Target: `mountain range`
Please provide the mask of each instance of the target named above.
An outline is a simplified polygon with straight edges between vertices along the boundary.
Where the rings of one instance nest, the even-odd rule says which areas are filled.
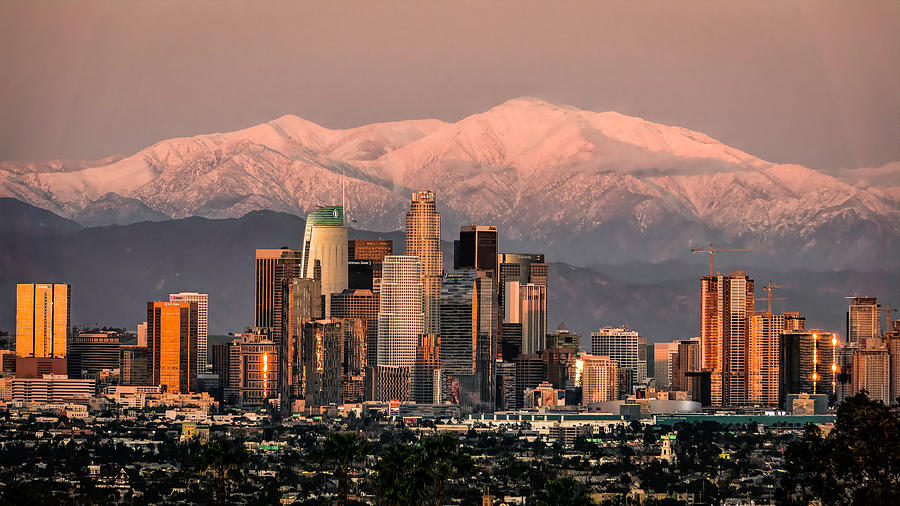
[[[252,324],[252,280],[254,248],[299,247],[305,220],[292,214],[256,210],[240,218],[212,219],[193,217],[155,222],[87,227],[14,199],[0,198],[0,307],[0,330],[12,331],[15,319],[15,282],[69,282],[72,287],[72,324],[82,326],[118,326],[132,329],[146,318],[146,301],[168,299],[168,293],[183,291],[208,292],[210,333],[237,332]],[[583,345],[589,346],[590,330],[626,323],[651,341],[697,336],[699,324],[699,278],[706,264],[672,260],[660,263],[596,264],[588,268],[553,261],[549,268],[549,323],[552,330],[561,322],[583,335]],[[776,303],[775,310],[799,310],[807,319],[809,326],[844,332],[845,296],[861,291],[886,302],[897,301],[900,271],[840,271],[786,270],[758,267],[747,271],[760,285],[771,279],[786,287],[776,294],[789,300]],[[393,239],[395,252],[402,252],[404,241],[402,232],[378,233],[351,229],[350,237]],[[452,244],[444,240],[445,269],[452,265]],[[725,270],[742,266],[735,256],[720,262]]]
[[[430,119],[379,123],[336,131],[291,115],[238,131],[164,140],[127,157],[114,156],[92,162],[0,163],[0,197],[11,197],[87,226],[118,225],[194,217],[239,218],[252,211],[267,210],[303,216],[311,210],[346,199],[347,214],[357,229],[389,232],[401,229],[411,190],[428,188],[436,192],[446,240],[456,236],[459,224],[497,224],[507,250],[545,252],[550,260],[579,266],[684,260],[690,248],[717,242],[756,250],[740,256],[745,265],[786,268],[871,270],[900,268],[900,186],[861,184],[798,165],[771,163],[726,145],[702,133],[611,112],[592,112],[521,97],[453,123]]]

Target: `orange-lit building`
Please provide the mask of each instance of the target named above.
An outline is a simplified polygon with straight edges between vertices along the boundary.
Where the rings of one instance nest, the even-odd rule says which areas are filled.
[[[53,358],[65,359],[68,334],[70,327],[71,287],[67,284],[17,284],[16,327],[16,354],[20,357]]]
[[[749,349],[750,341],[749,324],[755,308],[754,295],[754,281],[742,271],[734,271],[729,275],[702,276],[701,285],[701,365],[704,371],[710,372],[711,390],[711,402],[713,407],[742,405],[748,402],[748,381],[749,377],[748,356],[753,350]]]
[[[179,393],[196,392],[198,367],[197,354],[198,322],[198,304],[194,302],[147,302],[147,329],[151,360],[151,377],[153,385],[164,385],[168,392]]]
[[[410,210],[406,216],[406,246],[405,255],[417,256],[421,264],[421,278],[424,290],[424,295],[425,334],[440,334],[440,301],[443,273],[443,258],[441,250],[441,218],[436,209],[435,196],[433,192],[423,190],[412,193]]]
[[[278,382],[279,372],[278,347],[268,332],[269,328],[247,328],[244,333],[238,335],[236,340],[228,344],[228,382],[224,390],[225,398],[230,402],[242,407],[250,407],[263,406],[278,399]]]

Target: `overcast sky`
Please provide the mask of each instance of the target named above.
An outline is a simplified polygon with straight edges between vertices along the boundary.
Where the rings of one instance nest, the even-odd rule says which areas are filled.
[[[111,154],[130,154],[161,139],[242,128],[291,113],[335,129],[379,121],[431,117],[454,121],[517,96],[528,95],[596,111],[611,110],[698,130],[766,160],[801,163],[821,170],[880,165],[900,159],[900,2],[717,2],[428,2],[96,2],[1,2],[0,14],[0,160],[92,159]]]

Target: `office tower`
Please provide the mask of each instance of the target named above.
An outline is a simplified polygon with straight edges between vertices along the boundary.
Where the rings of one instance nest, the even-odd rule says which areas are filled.
[[[565,349],[570,350],[576,353],[579,351],[581,337],[579,334],[571,332],[565,325],[564,323],[560,323],[556,331],[547,335],[545,349]]]
[[[331,295],[348,288],[348,231],[344,221],[343,206],[330,206],[308,213],[303,245],[301,268],[301,278],[316,278],[316,261],[319,265],[321,274],[321,288],[325,303],[324,315],[326,319],[331,317]]]
[[[852,358],[852,384],[853,394],[865,389],[872,400],[880,400],[886,404],[891,404],[890,393],[891,374],[890,369],[890,357],[885,343],[881,339],[865,338],[857,342],[859,347],[854,351]]]
[[[490,333],[490,326],[486,329],[480,326],[481,319],[478,314],[481,309],[475,287],[476,271],[456,271],[445,274],[440,301],[441,368],[446,375],[475,375],[477,348],[481,333]]]
[[[521,254],[505,253],[498,254],[497,297],[498,301],[497,322],[495,328],[500,330],[497,337],[499,344],[494,346],[497,357],[506,360],[513,360],[516,356],[508,354],[518,349],[520,353],[524,353],[522,346],[523,337],[519,319],[521,302],[518,289],[509,289],[508,285],[515,281],[519,286],[529,284],[543,286],[546,298],[548,271],[543,254]],[[546,335],[546,326],[547,316],[544,310],[545,327],[540,335]],[[509,304],[508,300],[511,296],[514,303]]]
[[[342,364],[344,353],[344,334],[343,321],[334,319],[323,319],[304,323],[303,328],[303,360],[304,396],[307,406],[317,406],[338,405],[342,403],[341,395],[342,377]]]
[[[897,403],[900,396],[900,321],[894,321],[892,327],[885,335],[885,344],[889,354],[890,360],[890,395],[891,403]]]
[[[454,269],[470,269],[492,271],[497,271],[498,235],[496,226],[483,226],[470,225],[461,227],[459,240],[454,241]]]
[[[356,318],[341,318],[343,329],[343,348],[341,394],[344,403],[360,403],[365,401],[365,372],[367,368],[367,344],[365,323],[364,319]]]
[[[352,259],[348,261],[348,288],[352,290],[357,289],[361,289],[372,290],[374,286],[374,261],[370,260],[354,260]]]
[[[703,276],[701,282],[701,359],[703,369],[710,372],[711,390],[711,401],[713,406],[735,406],[745,404],[747,400],[748,383],[747,356],[749,317],[754,313],[754,281],[743,271],[734,271],[729,275]]]
[[[672,355],[671,370],[671,389],[677,391],[685,391],[690,392],[690,380],[686,373],[700,371],[700,340],[682,340],[677,342],[676,352]]]
[[[788,331],[805,330],[805,317],[800,316],[799,312],[783,312],[784,320],[784,330]]]
[[[751,404],[774,406],[779,405],[779,336],[785,331],[785,327],[788,317],[784,314],[780,314],[764,312],[756,312],[750,317],[749,334],[747,342],[747,402]],[[796,327],[800,325],[802,319],[795,313],[790,316],[790,327]]]
[[[207,357],[208,349],[208,294],[204,294],[193,292],[170,293],[169,302],[196,302],[198,306],[198,322],[197,353],[198,374],[206,374],[210,371]]]
[[[97,377],[102,370],[109,370],[120,369],[120,333],[113,331],[98,331],[96,332],[81,332],[71,337],[68,344],[67,370],[69,378],[86,378]]]
[[[616,400],[620,389],[618,384],[619,376],[619,365],[607,356],[600,356],[592,354],[583,354],[577,359],[581,364],[575,369],[581,371],[576,374],[576,384],[580,383],[582,391],[582,404],[587,405],[591,403]]]
[[[151,372],[152,384],[165,386],[167,391],[176,393],[197,392],[197,353],[198,311],[196,302],[147,302],[148,341],[151,357]]]
[[[838,341],[835,334],[819,330],[793,330],[782,333],[779,339],[779,364],[778,401],[781,406],[787,408],[785,404],[788,394],[827,394],[831,405],[835,402],[838,388],[836,376],[839,370],[837,349]]]
[[[532,283],[520,284],[517,280],[505,283],[504,297],[506,314],[503,321],[503,325],[516,324],[521,324],[521,354],[536,354],[543,350],[544,346],[547,327],[547,297],[546,286]],[[505,327],[501,324],[501,329],[509,328],[511,332],[505,333],[503,337],[507,341],[515,337],[515,328]]]
[[[218,376],[219,382],[223,389],[229,385],[229,379],[228,374],[230,366],[228,358],[228,344],[215,344],[210,346],[209,353],[211,360],[211,365],[212,373]]]
[[[373,269],[373,277],[379,280],[382,276],[382,268],[384,257],[389,255],[393,255],[393,245],[392,240],[365,240],[356,239],[348,241],[348,260],[367,260],[372,261]]]
[[[865,339],[881,338],[881,307],[876,298],[864,297],[853,297],[850,302],[847,314],[847,335],[848,343],[855,344],[860,342]]]
[[[245,408],[265,406],[278,397],[278,362],[277,358],[278,348],[268,328],[246,328],[244,332],[237,335],[235,340],[227,344],[229,370],[227,374],[228,384],[224,384],[224,396],[229,403]]]
[[[442,381],[443,377],[440,358],[441,348],[441,337],[433,334],[428,334],[419,337],[416,354],[416,363],[412,370],[411,387],[411,400],[416,403],[431,404],[438,404],[443,402],[442,391]],[[459,399],[450,399],[450,402],[459,403]]]
[[[340,319],[352,318],[361,320],[365,329],[366,351],[366,366],[373,366],[377,363],[378,311],[378,299],[371,290],[358,290],[348,289],[338,294],[334,294],[332,298],[332,317]]]
[[[591,334],[591,354],[598,356],[607,356],[618,364],[621,369],[627,370],[632,385],[646,382],[646,358],[641,362],[639,352],[640,344],[638,332],[630,330],[626,326],[619,328],[604,328]]]
[[[283,305],[287,288],[293,278],[301,277],[301,251],[283,248],[279,249],[256,249],[254,280],[254,328],[268,328],[273,329],[272,336],[276,343],[281,343],[282,319],[284,314]]]
[[[425,323],[425,316],[423,308],[424,292],[422,277],[422,268],[419,257],[410,255],[385,256],[383,268],[383,275],[379,302],[376,363],[380,366],[394,366],[411,367],[415,365],[416,346],[420,335],[426,334]]]
[[[16,353],[18,357],[51,358],[66,358],[66,344],[70,327],[71,287],[67,284],[17,284],[16,325]]]
[[[153,385],[152,372],[152,359],[149,347],[145,346],[125,345],[121,345],[119,349],[120,351],[120,384],[125,385]]]
[[[672,366],[674,359],[674,355],[677,351],[678,341],[672,342],[663,342],[655,343],[652,360],[654,361],[653,374],[656,384],[657,390],[664,390],[669,388],[672,383]]]
[[[292,278],[283,293],[287,299],[282,303],[283,313],[282,319],[287,337],[281,342],[275,341],[279,346],[278,360],[279,364],[279,372],[278,385],[279,398],[285,400],[281,404],[283,413],[287,413],[290,404],[288,400],[302,397],[302,355],[303,323],[311,321],[321,319],[323,313],[321,291],[321,283],[319,279],[301,278]]]
[[[420,271],[424,293],[424,302],[423,311],[425,316],[424,333],[429,334],[438,334],[440,330],[439,320],[441,284],[443,275],[443,259],[440,247],[441,239],[441,224],[440,215],[436,209],[434,193],[430,191],[417,191],[412,194],[410,211],[406,214],[406,248],[405,255],[418,257],[421,266]]]
[[[147,322],[143,322],[140,324],[138,324],[136,333],[137,339],[137,346],[141,346],[146,347],[147,345]]]
[[[537,386],[546,379],[546,372],[544,368],[544,363],[540,355],[534,354],[521,354],[514,360],[515,366],[515,384],[514,405],[511,409],[521,409],[524,405],[524,392],[526,388],[533,388]]]
[[[516,367],[514,362],[510,361],[498,361],[496,365],[496,383],[495,406],[497,411],[503,411],[515,409],[516,376],[515,375]]]
[[[411,375],[412,367],[404,366],[389,366],[379,365],[373,368],[373,380],[374,400],[381,402],[395,401],[404,402],[409,402],[411,399]]]

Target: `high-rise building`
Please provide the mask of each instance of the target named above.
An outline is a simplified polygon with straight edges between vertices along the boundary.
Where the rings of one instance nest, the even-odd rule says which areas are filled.
[[[229,370],[227,374],[228,383],[224,386],[224,394],[227,401],[241,407],[254,407],[265,406],[278,397],[278,346],[269,333],[269,328],[248,328],[242,333],[237,335],[235,340],[228,344],[228,358]]]
[[[364,319],[358,318],[341,318],[343,330],[343,346],[341,396],[344,403],[360,403],[366,400],[365,396],[366,372],[368,368],[367,357],[367,344],[365,324]]]
[[[418,256],[408,255],[385,256],[379,303],[376,362],[378,366],[388,366],[412,368],[415,364],[417,347],[419,336],[426,334],[423,301],[425,297],[422,276],[422,265]]]
[[[69,378],[96,378],[102,370],[109,370],[120,369],[120,333],[115,331],[97,331],[93,332],[80,332],[70,338],[68,345],[67,369]]]
[[[673,377],[673,370],[674,354],[676,354],[679,341],[672,342],[659,342],[654,344],[653,361],[654,361],[653,376],[655,380],[657,389],[662,390],[668,389],[672,385]]]
[[[779,338],[779,363],[778,401],[783,407],[789,394],[827,394],[831,404],[835,402],[837,394],[838,352],[838,337],[832,333],[814,329],[812,330],[793,330],[782,333]]]
[[[523,347],[523,335],[524,329],[521,323],[521,298],[518,288],[510,288],[509,284],[515,282],[520,286],[530,284],[542,286],[545,300],[547,295],[548,277],[548,271],[543,254],[522,254],[504,253],[498,255],[497,264],[498,268],[497,283],[497,323],[494,328],[499,329],[497,338],[498,342],[494,347],[497,357],[506,360],[513,360],[516,356],[510,356],[510,352],[526,353]],[[545,323],[540,340],[547,334],[546,323],[548,316],[545,308],[543,318]],[[542,349],[542,342],[534,349]],[[536,290],[532,289],[532,295]]]
[[[580,348],[581,335],[570,331],[562,321],[556,331],[546,335],[545,349],[565,349],[577,353]]]
[[[459,240],[454,241],[454,269],[470,269],[492,271],[497,271],[498,235],[496,226],[483,226],[470,225],[461,227]]]
[[[442,390],[443,378],[440,359],[441,347],[441,337],[433,334],[421,335],[418,342],[416,356],[416,363],[411,372],[411,400],[416,403],[431,404],[438,404],[443,402]],[[458,399],[448,399],[452,402],[459,403]]]
[[[366,240],[354,239],[348,241],[348,260],[367,260],[372,261],[373,271],[373,278],[380,279],[382,276],[382,268],[384,257],[389,255],[393,255],[393,244],[392,240]]]
[[[537,387],[542,382],[546,380],[546,374],[544,362],[539,354],[521,354],[514,360],[515,366],[515,388],[514,409],[522,409],[524,405],[524,389]]]
[[[847,315],[847,335],[848,343],[852,344],[856,344],[865,339],[881,338],[881,307],[876,298],[866,297],[853,297],[849,305]]]
[[[302,395],[302,370],[303,326],[305,322],[321,319],[323,310],[321,292],[321,283],[319,279],[301,278],[292,278],[285,293],[286,299],[282,304],[284,311],[282,318],[287,338],[279,343],[278,363],[278,386],[279,398],[286,401],[281,403],[282,412],[287,413],[290,399],[299,399]]]
[[[366,351],[365,361],[368,366],[373,366],[377,363],[378,311],[378,299],[371,290],[357,290],[349,289],[332,296],[332,318],[343,319],[351,318],[361,320],[365,331]]]
[[[743,271],[734,271],[729,275],[703,276],[701,283],[701,357],[703,370],[710,372],[711,392],[711,402],[713,406],[733,406],[745,404],[748,398],[748,386],[747,349],[749,333],[749,317],[754,313],[754,281]]]
[[[699,339],[677,341],[677,352],[672,355],[671,368],[671,386],[672,390],[690,392],[691,381],[686,373],[700,371],[700,343]]]
[[[591,354],[597,356],[607,356],[617,363],[619,367],[628,371],[631,384],[646,383],[646,355],[644,360],[640,360],[640,338],[638,332],[628,329],[626,325],[620,328],[604,328],[591,334]]]
[[[148,341],[151,357],[151,372],[152,384],[165,386],[167,391],[176,393],[197,392],[197,353],[198,311],[196,302],[147,302]]]
[[[348,231],[345,225],[343,206],[330,206],[319,209],[308,214],[304,236],[301,267],[301,278],[316,278],[315,265],[318,260],[321,273],[321,286],[322,294],[325,298],[324,318],[331,318],[331,295],[342,291],[348,288]]]
[[[868,396],[874,400],[880,400],[886,404],[891,404],[890,393],[891,374],[890,369],[890,357],[884,341],[880,339],[866,338],[856,342],[859,347],[855,349],[852,358],[852,388],[854,393],[864,390],[868,391]]]
[[[374,286],[374,261],[370,260],[356,260],[352,259],[348,261],[348,288],[352,290],[359,289],[373,290]]]
[[[279,249],[256,249],[254,280],[254,328],[269,328],[273,330],[271,336],[277,344],[281,342],[282,320],[284,313],[284,307],[285,293],[293,279],[301,276],[301,260],[302,252],[285,248]]]
[[[441,336],[440,365],[442,373],[448,377],[453,377],[462,391],[460,397],[475,403],[488,402],[492,397],[491,365],[492,360],[491,339],[493,323],[493,293],[492,278],[487,277],[486,271],[462,270],[447,273],[444,280],[441,297]]]
[[[618,383],[619,373],[619,365],[609,357],[590,354],[581,354],[576,361],[576,386],[580,385],[582,390],[582,404],[587,405],[591,403],[616,400],[620,389]]]
[[[137,325],[137,330],[136,334],[137,340],[137,346],[141,346],[146,347],[147,345],[147,322],[143,322]]]
[[[764,312],[756,312],[750,317],[749,334],[747,345],[747,402],[751,404],[771,406],[779,405],[779,338],[784,331],[788,316],[784,314],[780,314]],[[792,314],[789,319],[792,327],[799,326],[800,318]]]
[[[892,403],[897,403],[900,396],[900,321],[894,321],[885,336],[885,344],[889,354],[890,360],[890,398]]]
[[[207,374],[210,370],[207,356],[208,350],[208,294],[192,292],[183,292],[179,293],[170,294],[169,302],[196,302],[198,305],[198,327],[197,350],[198,374]]]
[[[506,314],[502,324],[516,323],[521,325],[521,354],[539,354],[544,348],[547,331],[547,295],[546,286],[533,283],[521,284],[516,280],[505,283],[504,295]],[[512,334],[504,334],[504,339],[514,338]]]
[[[412,193],[410,210],[406,216],[406,248],[405,255],[418,257],[421,266],[420,271],[424,294],[424,301],[423,310],[425,317],[424,334],[438,334],[440,330],[440,298],[443,273],[443,259],[441,249],[441,218],[436,209],[434,192],[422,190]],[[387,275],[383,275],[383,282]]]
[[[16,327],[16,354],[20,357],[51,358],[65,358],[67,353],[66,345],[70,327],[71,287],[67,284],[35,284],[17,284]]]
[[[121,345],[119,349],[120,351],[120,384],[125,385],[153,385],[152,372],[152,359],[149,347],[145,346],[127,345]]]
[[[307,406],[319,406],[338,405],[342,403],[341,393],[343,373],[342,366],[344,354],[344,333],[343,320],[331,319],[325,319],[303,323],[303,355],[304,396]]]

